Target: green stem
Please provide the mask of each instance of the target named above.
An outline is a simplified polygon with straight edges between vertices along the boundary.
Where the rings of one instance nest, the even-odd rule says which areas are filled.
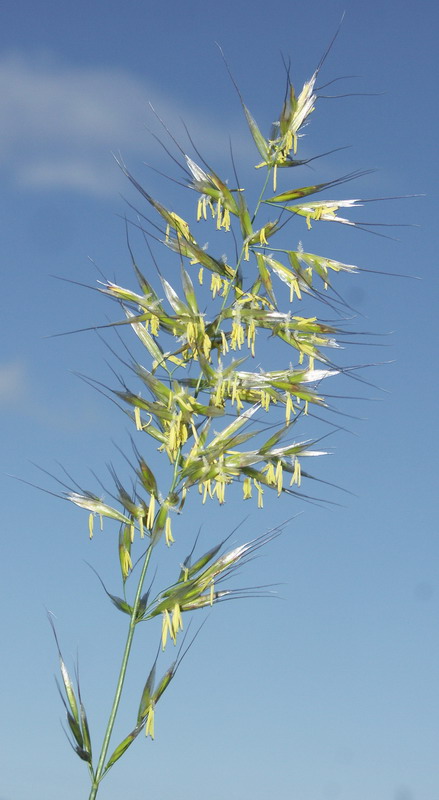
[[[273,168],[268,166],[267,170],[265,180],[257,202],[255,210],[251,221],[253,225],[263,199],[268,182]]]
[[[107,726],[104,737],[101,751],[95,775],[89,797],[89,800],[95,800],[101,780],[110,741],[120,701],[127,670],[128,663],[135,629],[137,622],[137,615],[143,586],[153,547],[149,544],[145,557],[137,589],[130,621],[129,629],[124,651],[115,694]]]
[[[154,544],[152,541],[146,552],[137,588],[131,615],[129,629],[124,651],[116,690],[107,726],[97,767],[89,797],[89,800],[95,800],[99,787],[101,781],[104,776],[105,762],[112,733],[121,697],[122,692],[127,670],[128,663],[137,620],[138,610],[144,583]],[[178,481],[178,465],[181,449],[180,447],[174,465],[173,477],[168,496],[173,492]],[[157,511],[156,520],[158,516]]]

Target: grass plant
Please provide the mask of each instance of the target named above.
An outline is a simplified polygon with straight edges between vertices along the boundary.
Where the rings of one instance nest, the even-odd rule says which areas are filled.
[[[267,588],[231,589],[226,580],[281,532],[281,525],[250,541],[231,547],[223,540],[202,554],[195,545],[183,563],[175,565],[175,577],[169,585],[146,589],[153,564],[173,558],[173,536],[180,536],[178,520],[199,492],[202,503],[223,505],[234,484],[239,484],[243,499],[260,507],[272,496],[307,497],[303,484],[312,476],[306,463],[325,452],[318,441],[298,435],[302,424],[331,405],[325,394],[326,379],[353,373],[336,363],[334,355],[346,334],[346,318],[351,315],[333,283],[340,273],[358,274],[358,267],[307,250],[293,244],[293,224],[308,229],[329,223],[365,228],[350,218],[350,212],[368,200],[320,198],[365,173],[357,172],[303,186],[296,186],[294,169],[313,160],[299,158],[301,136],[315,109],[319,94],[318,81],[324,58],[299,93],[295,93],[288,68],[280,96],[278,117],[268,135],[263,134],[233,80],[247,125],[250,142],[257,154],[256,168],[262,175],[260,191],[253,205],[239,179],[232,152],[230,182],[207,163],[190,139],[190,156],[164,125],[170,143],[165,148],[178,171],[176,179],[194,197],[193,214],[183,216],[150,195],[120,158],[118,163],[145,203],[132,224],[142,231],[150,263],[147,277],[141,270],[127,238],[137,288],[128,288],[108,280],[99,283],[99,291],[120,305],[121,317],[114,325],[129,330],[143,348],[143,360],[129,356],[127,380],[121,378],[111,395],[132,423],[133,435],[129,455],[133,479],[129,488],[114,474],[114,504],[85,489],[66,490],[66,498],[88,512],[89,536],[93,537],[96,521],[117,527],[115,552],[119,562],[121,588],[116,596],[103,587],[115,608],[127,617],[126,639],[120,658],[120,670],[103,741],[95,743],[77,680],[72,680],[60,651],[61,688],[72,748],[88,769],[90,780],[89,800],[95,800],[103,781],[141,732],[153,739],[156,707],[173,680],[187,649],[182,633],[188,616],[226,600],[268,593]],[[130,729],[119,742],[113,736],[134,637],[145,633],[145,622],[161,618],[160,651],[179,646],[166,671],[158,673],[157,642],[150,646],[153,654]],[[219,256],[202,244],[211,226],[226,239],[227,256]],[[154,253],[162,247],[164,261],[172,256],[174,279],[165,278]],[[307,310],[311,304],[338,318],[340,323],[323,321]],[[159,474],[154,465],[159,457],[168,465]],[[283,368],[269,368],[281,357],[285,360]]]

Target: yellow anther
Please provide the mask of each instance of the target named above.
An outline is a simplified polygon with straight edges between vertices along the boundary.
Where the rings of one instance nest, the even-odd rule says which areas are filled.
[[[122,573],[125,580],[128,574],[132,567],[132,563],[130,555],[126,547],[122,547],[120,552]]]
[[[255,479],[253,479],[254,485],[257,490],[258,494],[258,499],[257,503],[259,509],[263,507],[263,497],[264,491],[260,483]]]
[[[259,239],[261,246],[262,244],[266,245],[269,243],[268,242],[266,238],[266,229],[265,227],[261,229],[259,233]]]
[[[288,392],[286,395],[285,412],[286,419],[286,423],[289,424],[291,416],[291,413],[295,414],[295,410],[291,396]]]
[[[297,483],[297,487],[301,485],[301,470],[300,463],[297,457],[296,457],[294,461],[294,469],[292,477],[290,482],[290,486]]]
[[[241,394],[238,392],[236,395],[236,408],[239,413],[244,407],[244,405],[241,398]]]
[[[135,406],[134,411],[134,415],[136,428],[138,431],[142,430],[141,418],[140,414],[140,410],[138,406]]]
[[[183,625],[180,607],[177,603],[173,608],[172,615],[172,619],[171,624],[172,628],[174,644],[176,643],[176,637],[179,630],[183,630]]]
[[[154,495],[151,495],[150,500],[147,517],[146,526],[149,530],[151,530],[153,526],[155,517],[155,499]]]
[[[154,721],[155,713],[154,706],[151,704],[148,709],[148,714],[145,726],[145,735],[150,737],[153,741],[154,737]]]
[[[225,502],[225,480],[222,476],[218,476],[215,480],[215,486],[213,494],[216,494],[219,503],[222,504]]]
[[[225,229],[227,231],[231,230],[230,229],[230,214],[229,209],[225,208],[223,218],[222,225]]]
[[[282,462],[279,460],[276,467],[275,477],[276,479],[278,496],[281,494],[283,486],[283,471]]]
[[[150,327],[151,333],[155,336],[159,334],[160,328],[160,322],[159,318],[155,315],[152,315],[149,321],[150,323]]]
[[[166,646],[168,635],[170,635],[173,640],[175,645],[175,639],[168,610],[162,611],[162,629],[161,642],[162,650],[164,651]]]
[[[197,220],[198,222],[202,217],[205,221],[207,218],[207,199],[206,195],[201,195],[198,201],[197,206]]]
[[[267,483],[271,485],[277,484],[276,483],[276,477],[274,467],[272,463],[271,462],[263,469],[266,473]]]
[[[211,277],[211,284],[210,288],[212,293],[212,297],[215,298],[216,294],[220,291],[223,285],[223,282],[220,276],[215,273],[213,273]]]
[[[203,345],[203,352],[206,359],[209,359],[212,343],[210,337],[206,334],[204,334]]]
[[[237,320],[232,323],[231,339],[230,346],[232,350],[240,349],[244,343],[245,336],[243,328],[240,321]]]
[[[270,406],[271,400],[270,394],[264,390],[260,390],[260,399],[261,405],[264,410],[268,411]]]
[[[171,520],[169,516],[166,518],[165,529],[165,537],[166,545],[169,547],[175,541],[172,535],[171,524]]]
[[[254,320],[252,319],[249,324],[247,328],[247,345],[251,352],[254,357],[255,354],[255,343],[256,329]]]
[[[221,202],[221,198],[218,198],[216,208],[216,228],[219,230],[221,227],[222,211]]]
[[[246,477],[243,482],[243,498],[244,500],[249,499],[252,497],[252,485],[251,478],[247,477]]]
[[[202,499],[203,504],[205,503],[208,495],[212,498],[212,494],[211,481],[209,478],[208,480],[204,481],[202,485],[203,485],[203,501]],[[201,485],[200,488],[201,490]]]

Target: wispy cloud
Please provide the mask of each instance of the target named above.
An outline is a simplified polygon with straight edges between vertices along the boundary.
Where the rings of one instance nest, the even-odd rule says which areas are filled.
[[[56,399],[47,386],[43,386],[39,377],[32,376],[32,372],[26,363],[17,359],[12,361],[0,363],[0,410],[12,412],[21,416],[25,415],[27,421],[32,424],[36,423],[49,429],[65,434],[75,435],[79,432],[94,430],[106,425],[105,414],[86,398],[80,399],[64,386],[60,387]]]
[[[115,189],[114,177],[109,171],[98,154],[94,157],[67,155],[51,158],[47,156],[22,166],[18,165],[15,170],[15,176],[20,185],[37,188],[52,189],[66,188],[72,190],[77,190],[92,194],[104,194]]]
[[[13,403],[17,404],[17,399],[22,397],[25,391],[26,379],[24,365],[20,362],[17,361],[6,364],[0,364],[0,407],[4,407]]]
[[[97,195],[113,194],[118,184],[119,176],[111,157],[112,152],[121,151],[125,158],[132,156],[146,160],[155,144],[144,126],[152,117],[147,103],[151,100],[172,128],[175,124],[181,132],[179,118],[183,117],[200,146],[208,146],[210,154],[225,144],[221,134],[204,120],[201,113],[188,112],[176,99],[124,70],[116,68],[86,68],[64,65],[47,55],[31,56],[13,53],[0,58],[0,168],[8,171],[14,182],[24,187],[74,190]]]

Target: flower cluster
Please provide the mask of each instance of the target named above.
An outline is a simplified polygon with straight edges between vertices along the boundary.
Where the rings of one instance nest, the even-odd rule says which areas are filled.
[[[234,169],[235,186],[220,176],[196,153],[202,167],[173,140],[185,161],[180,165],[186,177],[183,187],[198,195],[191,219],[186,209],[183,216],[152,197],[121,163],[124,172],[146,202],[154,221],[141,214],[153,231],[139,223],[152,255],[157,243],[178,266],[180,277],[165,278],[155,261],[159,277],[154,287],[132,259],[138,286],[136,291],[107,280],[98,289],[121,306],[123,318],[114,324],[133,332],[143,349],[141,358],[130,356],[130,386],[121,377],[111,396],[123,409],[133,425],[133,483],[129,490],[110,468],[114,484],[114,504],[78,487],[66,497],[89,512],[89,532],[92,537],[95,517],[119,523],[118,554],[124,596],[107,593],[114,606],[130,617],[130,627],[114,706],[96,771],[93,767],[86,713],[60,656],[68,724],[77,754],[89,764],[93,788],[89,800],[94,800],[101,780],[142,731],[153,739],[156,704],[174,677],[183,652],[156,683],[157,655],[143,689],[135,726],[108,758],[107,752],[135,629],[139,623],[161,617],[160,651],[165,650],[169,640],[176,644],[183,629],[184,614],[227,600],[251,595],[260,590],[222,588],[221,583],[279,533],[277,529],[224,553],[222,541],[192,563],[189,556],[181,566],[176,581],[152,598],[142,590],[152,554],[163,539],[169,547],[174,541],[171,518],[182,511],[190,492],[224,505],[232,487],[238,484],[244,498],[261,508],[268,494],[303,497],[303,483],[312,475],[303,467],[304,459],[324,455],[315,438],[305,439],[298,433],[301,421],[308,422],[314,411],[329,408],[324,382],[343,372],[330,355],[340,346],[343,328],[314,316],[312,303],[327,303],[333,317],[343,304],[331,281],[340,273],[357,274],[357,267],[294,245],[287,223],[296,220],[307,236],[314,222],[334,222],[354,226],[358,224],[338,214],[340,209],[356,209],[366,200],[316,200],[314,196],[361,176],[358,171],[329,181],[277,191],[278,170],[308,163],[296,158],[301,131],[316,107],[316,71],[297,96],[289,77],[279,117],[268,136],[264,136],[239,94],[249,131],[262,160],[255,168],[266,168],[266,179],[254,211]],[[215,237],[226,235],[237,258],[217,257],[193,232],[212,224]],[[138,561],[142,564],[134,600],[128,601],[125,589]],[[145,443],[154,445],[164,468],[159,472],[144,455]],[[133,552],[139,541],[144,550],[137,562]],[[210,289],[203,284],[205,272],[210,273]]]

